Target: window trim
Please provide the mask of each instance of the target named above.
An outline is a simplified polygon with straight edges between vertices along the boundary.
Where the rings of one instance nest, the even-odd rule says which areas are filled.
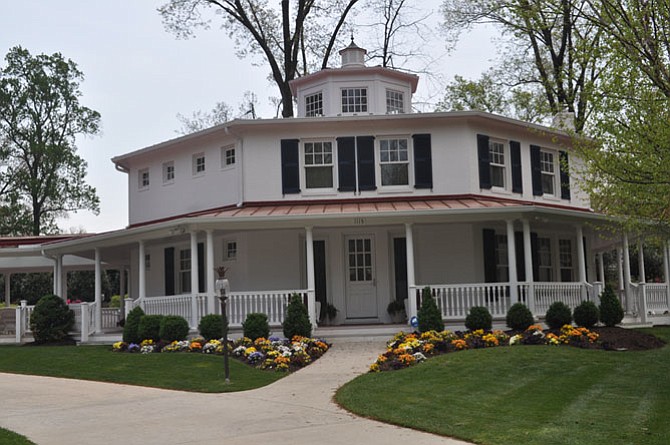
[[[236,239],[223,239],[223,261],[236,261],[238,257],[239,253],[239,247],[238,243]],[[234,254],[232,257],[230,254],[231,250],[228,247],[233,244],[235,245]]]
[[[375,164],[377,180],[377,186],[380,193],[387,192],[401,191],[404,192],[413,190],[414,178],[414,168],[413,140],[410,135],[385,135],[375,138],[375,155],[376,157]],[[407,161],[388,161],[382,162],[382,141],[391,141],[394,140],[405,140],[407,145]],[[383,185],[382,164],[407,164],[407,184]]]
[[[173,184],[175,179],[175,170],[174,161],[167,161],[162,164],[162,173],[163,185]],[[166,170],[170,167],[172,167],[172,178],[168,178],[168,170]]]
[[[389,88],[386,88],[385,93],[386,110],[386,114],[403,114],[406,112],[405,107],[405,92],[401,90],[397,90]],[[389,106],[389,101],[394,102],[400,102],[400,107],[396,106],[391,110]],[[389,97],[389,94],[394,95],[400,95],[400,100],[396,97]]]
[[[192,265],[191,250],[189,247],[184,249],[179,249],[178,264],[178,276],[179,294],[190,294],[192,290],[191,275]],[[185,262],[188,262],[188,268],[184,270]],[[188,290],[185,286],[186,282],[188,282]]]
[[[192,176],[197,177],[204,176],[206,172],[206,157],[204,152],[200,152],[192,155]],[[202,159],[202,170],[199,170],[198,160]]]
[[[327,194],[336,193],[338,185],[337,178],[337,153],[336,155],[337,149],[336,141],[331,138],[322,138],[318,139],[308,139],[300,141],[300,183],[304,185],[303,194]],[[329,143],[331,148],[331,161],[329,165],[325,164],[312,164],[309,167],[306,161],[306,144]],[[308,187],[307,176],[307,169],[315,166],[324,167],[331,166],[332,187]]]
[[[324,115],[324,109],[323,90],[318,91],[313,93],[305,94],[304,99],[305,114],[303,115],[306,117],[320,117]],[[310,99],[317,97],[318,96],[320,97],[310,104]],[[314,110],[310,110],[310,105],[313,105]],[[321,104],[317,106],[315,104]]]
[[[221,169],[224,170],[235,168],[237,163],[237,148],[235,144],[232,144],[221,147],[220,151],[221,157]],[[232,156],[228,156],[230,152],[232,152]],[[232,157],[232,161],[230,163],[229,161]]]
[[[370,95],[368,94],[369,90],[367,86],[354,86],[352,87],[344,87],[340,88],[340,110],[342,114],[350,115],[359,114],[366,114],[370,112]],[[360,102],[360,110],[345,111],[345,100],[344,93],[345,91],[358,92],[359,96],[355,94],[352,96],[354,103],[346,103],[348,110],[351,106],[356,107],[356,99],[358,96],[359,99],[364,96],[360,93],[364,91],[365,93],[365,103]]]
[[[148,190],[150,187],[150,171],[148,167],[147,168],[139,169],[138,172],[138,190],[142,191],[143,190]]]
[[[501,191],[511,191],[511,181],[510,174],[511,170],[510,165],[510,158],[509,141],[505,141],[501,139],[493,138],[489,138],[489,165],[491,188],[492,190]],[[502,149],[503,164],[494,161],[494,154],[492,151],[493,145],[500,145]],[[502,169],[503,184],[502,186],[494,184],[493,168],[498,168]]]
[[[560,198],[560,166],[558,162],[558,151],[542,147],[540,150],[540,176],[542,188],[542,197]],[[551,182],[553,191],[550,193],[545,192],[544,187],[544,176],[551,176],[553,178]],[[553,172],[548,172],[544,170],[544,165],[549,165],[544,159],[544,155],[551,155],[552,157],[551,165]]]

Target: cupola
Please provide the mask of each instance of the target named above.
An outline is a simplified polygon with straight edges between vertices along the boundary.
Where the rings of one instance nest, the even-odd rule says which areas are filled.
[[[350,45],[343,49],[338,52],[341,56],[341,64],[342,68],[358,68],[365,67],[365,56],[367,52],[365,49],[361,48],[356,45],[352,36]]]

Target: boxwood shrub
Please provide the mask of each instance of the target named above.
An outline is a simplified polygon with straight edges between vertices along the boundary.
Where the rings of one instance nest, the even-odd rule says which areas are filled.
[[[243,329],[243,335],[251,340],[255,340],[262,337],[267,339],[269,337],[270,329],[267,315],[263,313],[249,313],[242,325]]]
[[[150,339],[156,342],[160,340],[160,330],[161,322],[164,317],[163,315],[144,315],[140,320],[138,328],[138,336],[140,339],[140,341]]]
[[[209,314],[201,318],[198,326],[198,330],[201,336],[207,340],[216,339],[222,339],[224,332],[224,324],[222,315],[213,314]]]
[[[560,301],[552,303],[547,312],[545,320],[550,329],[559,329],[563,326],[572,322],[572,313],[569,307],[564,303]]]
[[[189,325],[186,319],[180,316],[173,315],[169,315],[163,317],[160,323],[159,336],[162,341],[169,342],[185,340],[189,333]]]
[[[529,308],[524,304],[519,302],[512,305],[509,309],[506,315],[506,323],[509,328],[516,331],[524,331],[534,323],[534,318]]]
[[[123,341],[127,343],[134,343],[139,344],[142,340],[138,334],[138,329],[140,320],[145,314],[141,307],[137,306],[131,310],[126,318],[123,331]]]
[[[588,301],[583,301],[579,306],[575,307],[573,313],[573,317],[576,324],[585,328],[590,329],[598,322],[599,318],[599,310],[595,303]]]
[[[46,295],[39,299],[35,306],[30,319],[30,325],[36,343],[53,343],[62,341],[68,337],[68,335],[74,324],[74,313],[61,298],[55,295]]]
[[[490,330],[492,326],[492,317],[489,311],[486,307],[480,306],[473,306],[466,317],[465,324],[466,328],[472,331],[481,329],[486,330]]]

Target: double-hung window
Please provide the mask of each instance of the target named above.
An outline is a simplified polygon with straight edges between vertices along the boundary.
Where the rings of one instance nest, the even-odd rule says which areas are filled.
[[[542,187],[543,194],[548,195],[555,195],[556,174],[555,161],[555,156],[553,152],[546,151],[542,150],[540,153],[540,164]]]
[[[574,281],[573,276],[573,268],[572,247],[571,240],[567,239],[559,239],[559,258],[560,274],[560,278],[562,282],[570,282]]]
[[[307,189],[318,189],[333,188],[333,144],[329,141],[304,142],[305,185]]]
[[[233,166],[236,162],[236,151],[234,145],[229,145],[231,146],[226,146],[221,148],[221,168],[225,168]]]
[[[495,187],[504,188],[506,187],[506,165],[505,146],[502,142],[491,140],[489,144],[490,166],[491,186]]]
[[[496,234],[495,237],[495,248],[496,270],[496,282],[505,282],[509,281],[508,252],[507,237],[506,235]]]
[[[181,293],[191,293],[191,249],[181,249],[179,257],[179,284]]]
[[[194,155],[193,156],[193,176],[202,175],[205,173],[206,166],[205,161],[205,157],[204,153],[199,153]]]
[[[538,264],[539,274],[538,281],[543,282],[549,282],[553,281],[553,267],[552,262],[551,239],[543,237],[538,237]]]
[[[321,91],[316,93],[305,96],[305,116],[308,117],[323,116],[323,95]]]
[[[386,112],[390,114],[400,113],[404,113],[404,94],[400,91],[386,89]]]
[[[163,163],[162,167],[163,177],[163,183],[166,184],[172,183],[174,182],[175,172],[174,161],[171,161]]]
[[[367,88],[346,88],[341,90],[341,97],[342,113],[352,113],[367,112],[368,110]]]
[[[409,146],[407,138],[395,138],[391,139],[380,139],[379,144],[380,154],[381,186],[405,186],[409,185]]]
[[[138,187],[140,190],[147,189],[149,188],[150,182],[149,170],[150,169],[146,168],[145,169],[139,170],[138,177]]]

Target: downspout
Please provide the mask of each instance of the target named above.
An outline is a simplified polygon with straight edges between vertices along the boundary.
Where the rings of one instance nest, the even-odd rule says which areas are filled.
[[[244,181],[243,172],[244,140],[237,134],[232,131],[229,126],[226,126],[224,131],[227,134],[233,135],[236,139],[239,144],[239,154],[236,153],[236,163],[238,163],[238,197],[236,205],[238,208],[243,206],[244,202]]]

